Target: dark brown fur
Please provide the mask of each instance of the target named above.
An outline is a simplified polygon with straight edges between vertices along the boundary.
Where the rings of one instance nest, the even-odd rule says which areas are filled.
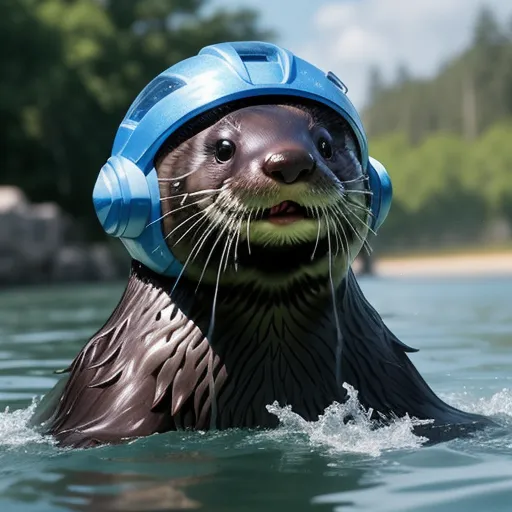
[[[436,421],[426,434],[433,439],[445,439],[489,423],[487,419],[456,410],[443,402],[429,388],[409,360],[406,347],[387,328],[378,314],[366,301],[348,265],[351,259],[341,253],[357,243],[361,232],[365,236],[364,222],[358,229],[348,220],[336,220],[344,230],[347,244],[335,247],[321,239],[317,259],[331,257],[336,269],[313,277],[301,271],[309,262],[312,242],[276,246],[255,243],[252,252],[239,247],[238,258],[214,249],[214,240],[221,241],[220,248],[235,238],[222,238],[221,227],[207,243],[207,252],[199,254],[176,284],[176,279],[161,277],[134,261],[126,292],[109,320],[87,344],[73,362],[62,385],[49,395],[38,418],[62,445],[89,446],[171,430],[188,428],[273,427],[277,420],[265,407],[277,400],[310,421],[316,419],[334,401],[342,402],[347,394],[341,383],[346,382],[359,390],[359,400],[381,420],[407,415]],[[168,244],[183,263],[197,241],[206,236],[200,225],[179,243],[180,226],[193,211],[199,215],[210,204],[216,216],[227,208],[213,197],[203,203],[173,214],[183,194],[228,186],[228,194],[240,201],[280,194],[285,186],[262,171],[269,153],[287,155],[302,151],[315,155],[315,166],[303,179],[313,197],[330,198],[333,190],[357,190],[353,180],[362,174],[353,136],[345,122],[325,108],[308,105],[262,106],[244,110],[239,105],[217,109],[184,128],[166,143],[156,161],[163,196],[164,232],[171,233]],[[238,152],[229,164],[217,165],[211,156],[215,137],[237,137]],[[333,138],[334,158],[321,160],[313,142],[318,131]],[[290,280],[272,287],[259,279],[274,274]],[[198,285],[197,273],[208,267],[216,270]],[[367,197],[362,195],[357,207],[364,210]],[[232,215],[245,215],[240,208]],[[176,187],[173,179],[183,176]]]
[[[275,400],[311,420],[316,419],[332,401],[344,401],[345,391],[337,386],[335,376],[335,330],[328,296],[313,299],[298,288],[282,298],[271,298],[250,288],[233,290],[221,297],[218,312],[218,336],[208,342],[205,338],[210,315],[201,304],[207,301],[211,290],[194,297],[194,283],[184,283],[175,301],[168,296],[172,281],[164,279],[135,263],[123,299],[105,326],[91,339],[71,366],[69,379],[50,423],[50,431],[61,444],[83,447],[182,428],[273,427],[277,420],[264,407]],[[390,418],[407,414],[422,419],[436,419],[435,428],[420,432],[434,438],[446,439],[487,423],[484,418],[459,411],[442,402],[425,383],[405,354],[410,351],[385,326],[380,318],[363,296],[351,272],[338,291],[344,343],[342,371],[343,379],[358,390],[361,403]],[[212,426],[211,421],[210,357],[214,362],[212,366],[217,406],[217,418]],[[255,302],[268,305],[256,319],[252,317]],[[287,318],[278,318],[281,307],[290,313]],[[319,282],[306,283],[302,285],[320,289]]]

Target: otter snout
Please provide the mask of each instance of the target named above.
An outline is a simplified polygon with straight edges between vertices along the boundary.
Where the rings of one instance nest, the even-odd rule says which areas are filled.
[[[297,147],[275,151],[268,154],[262,166],[263,172],[271,178],[281,183],[290,184],[305,178],[313,172],[316,166],[316,162],[313,156],[304,148]]]

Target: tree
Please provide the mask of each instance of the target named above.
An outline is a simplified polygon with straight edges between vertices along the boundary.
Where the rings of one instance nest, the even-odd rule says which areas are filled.
[[[420,143],[422,139],[435,132],[441,130],[457,134],[463,134],[470,140],[474,140],[495,122],[504,120],[512,114],[512,32],[500,26],[491,10],[484,8],[479,14],[474,25],[472,43],[466,50],[443,65],[434,79],[422,80],[411,77],[406,68],[399,68],[396,82],[377,95],[370,96],[370,102],[364,113],[364,118],[368,121],[367,132],[373,136],[380,136],[396,129],[404,131],[413,143]]]
[[[369,86],[368,87],[368,100],[370,104],[375,103],[379,98],[381,93],[384,91],[385,87],[383,79],[380,68],[374,65],[370,69],[368,79]]]
[[[489,7],[485,6],[481,8],[481,9],[477,17],[473,35],[473,45],[476,47],[490,47],[498,45],[503,42],[503,36],[501,28],[497,21],[493,12]]]
[[[97,173],[109,154],[117,127],[127,109],[138,93],[152,78],[174,63],[197,53],[202,46],[226,40],[272,40],[273,33],[259,28],[257,14],[249,10],[214,11],[210,14],[203,14],[204,0],[5,0],[0,3],[0,46],[10,49],[0,56],[2,75],[0,90],[1,137],[3,141],[2,182],[20,186],[32,200],[53,200],[99,233],[92,210],[91,193]]]
[[[397,67],[396,74],[396,79],[395,83],[397,87],[400,87],[406,84],[411,81],[411,74],[407,66],[403,63]]]

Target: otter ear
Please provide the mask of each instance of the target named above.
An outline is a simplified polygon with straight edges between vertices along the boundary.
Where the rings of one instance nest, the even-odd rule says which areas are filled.
[[[380,162],[370,156],[367,171],[369,182],[369,187],[372,193],[371,204],[371,210],[373,215],[371,228],[376,232],[385,220],[390,210],[392,198],[392,185],[391,180],[385,168]]]

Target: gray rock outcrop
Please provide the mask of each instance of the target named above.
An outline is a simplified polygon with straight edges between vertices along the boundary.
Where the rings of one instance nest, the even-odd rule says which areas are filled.
[[[19,188],[7,186],[0,186],[0,284],[8,285],[32,283],[96,280],[110,280],[125,276],[127,272],[125,262],[119,261],[105,244],[87,244],[70,218],[54,203],[31,204]]]

